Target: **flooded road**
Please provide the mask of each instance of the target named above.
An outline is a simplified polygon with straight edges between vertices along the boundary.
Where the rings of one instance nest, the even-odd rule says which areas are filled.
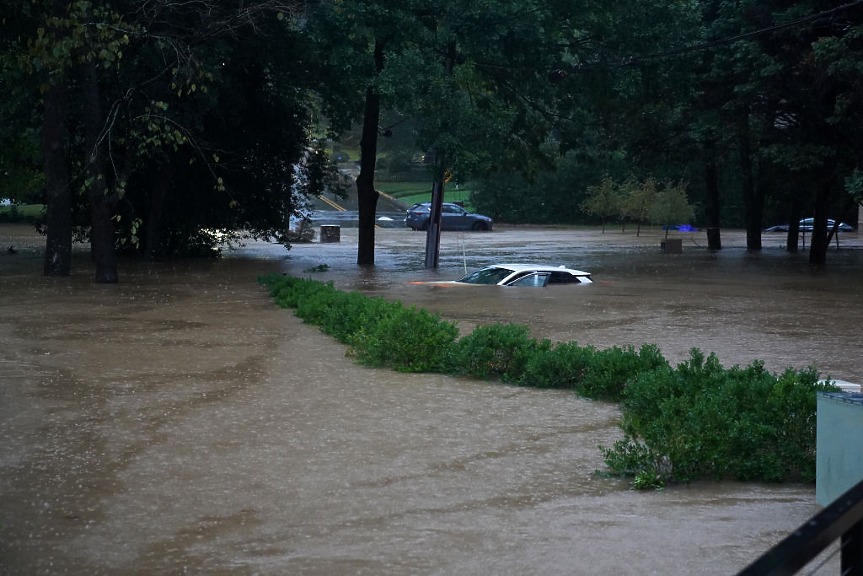
[[[603,465],[597,446],[618,440],[616,405],[581,400],[566,392],[533,390],[437,375],[407,375],[355,366],[338,343],[275,306],[255,280],[258,273],[296,273],[325,262],[331,270],[314,275],[339,287],[424,306],[458,322],[463,333],[477,324],[498,321],[528,323],[534,336],[605,346],[654,342],[669,359],[682,359],[692,345],[716,353],[725,365],[763,359],[771,370],[814,363],[835,378],[863,382],[859,356],[863,263],[859,248],[831,252],[827,271],[810,272],[803,255],[790,258],[777,247],[749,257],[726,235],[727,250],[714,256],[688,239],[682,256],[659,255],[658,238],[566,230],[506,229],[488,234],[445,234],[439,272],[422,270],[423,234],[400,230],[378,230],[378,266],[368,271],[355,268],[355,231],[343,229],[341,244],[296,245],[290,252],[256,243],[217,262],[123,263],[119,286],[93,286],[87,254],[78,254],[72,278],[42,278],[40,248],[20,228],[0,227],[2,245],[15,243],[18,253],[0,257],[0,574],[729,574],[742,567],[815,512],[814,486],[698,483],[657,492],[631,493],[627,482],[594,475]],[[594,285],[541,289],[441,288],[407,282],[450,278],[489,262],[519,259],[571,265],[594,273]]]

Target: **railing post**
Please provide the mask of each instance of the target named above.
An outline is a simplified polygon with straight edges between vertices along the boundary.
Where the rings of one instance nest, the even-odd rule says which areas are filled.
[[[841,574],[844,576],[863,576],[863,520],[856,523],[847,531],[842,535],[841,542]]]

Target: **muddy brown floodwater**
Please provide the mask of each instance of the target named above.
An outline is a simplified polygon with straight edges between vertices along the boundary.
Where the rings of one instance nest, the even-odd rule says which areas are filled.
[[[295,274],[324,263],[331,269],[314,275],[339,287],[424,306],[458,322],[462,331],[495,321],[527,323],[535,336],[599,346],[656,343],[670,360],[683,360],[692,346],[716,353],[725,365],[762,360],[773,371],[816,363],[825,376],[863,382],[861,319],[863,251],[855,234],[844,236],[825,270],[810,270],[805,254],[790,256],[778,247],[785,238],[766,236],[762,253],[747,256],[740,233],[724,232],[725,251],[708,253],[701,234],[686,235],[683,255],[661,255],[658,236],[557,229],[504,228],[489,234],[444,234],[440,271],[422,270],[423,234],[400,230],[378,230],[377,267],[366,271],[355,267],[356,231],[342,229],[342,243],[299,245],[290,250],[257,242],[217,262],[121,263],[119,285],[93,285],[91,264],[81,250],[70,278],[41,277],[40,242],[24,227],[0,225],[0,573],[5,574],[639,574],[728,574],[737,571],[817,511],[813,485],[696,482],[656,492],[630,492],[627,482],[593,474],[604,466],[597,445],[609,445],[620,437],[616,405],[579,399],[566,392],[535,390],[438,375],[408,375],[354,366],[341,345],[276,306],[255,279],[270,271]],[[464,269],[505,260],[535,260],[590,270],[596,284],[542,289],[442,288],[408,282],[459,277]]]

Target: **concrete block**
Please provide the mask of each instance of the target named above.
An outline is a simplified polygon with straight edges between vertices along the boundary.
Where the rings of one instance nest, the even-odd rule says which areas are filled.
[[[670,238],[662,241],[661,244],[661,249],[667,254],[682,254],[682,239],[678,238]]]
[[[320,243],[336,243],[340,242],[340,226],[336,225],[322,225],[320,235]]]

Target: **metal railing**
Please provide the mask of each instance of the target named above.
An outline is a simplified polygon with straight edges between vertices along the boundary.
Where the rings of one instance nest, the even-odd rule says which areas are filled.
[[[795,574],[834,542],[840,539],[840,576],[863,576],[863,480],[856,485],[739,573],[738,576],[775,576]]]

